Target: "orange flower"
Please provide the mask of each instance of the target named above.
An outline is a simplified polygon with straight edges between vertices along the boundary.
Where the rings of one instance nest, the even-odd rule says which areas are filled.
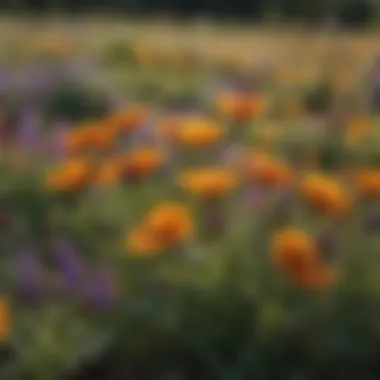
[[[190,118],[183,121],[176,134],[176,137],[181,144],[188,147],[199,148],[203,148],[208,147],[214,144],[219,141],[223,133],[221,127],[216,123],[209,120],[198,117]]]
[[[152,147],[139,147],[130,152],[124,160],[122,167],[123,172],[127,178],[132,179],[140,179],[149,176],[163,164],[165,157],[164,153],[160,150],[156,148]]]
[[[369,168],[358,171],[356,176],[357,178],[357,183],[360,193],[367,197],[378,198],[380,197],[380,170],[373,168]]]
[[[181,241],[190,237],[193,232],[193,225],[189,210],[185,206],[180,203],[172,202],[168,202],[160,204],[152,209],[148,214],[143,223],[144,227],[149,233],[161,246],[168,247],[180,242]]]
[[[63,164],[51,172],[48,176],[46,180],[46,184],[49,189],[55,191],[60,191],[64,192],[71,191],[76,191],[82,188],[87,184],[91,177],[92,173],[92,167],[89,162],[81,159],[76,159]]]
[[[236,93],[232,93],[228,92],[226,93],[222,93],[217,100],[217,108],[227,117],[240,122],[247,122],[264,114],[268,106],[268,102],[264,97],[254,94]]]
[[[63,144],[69,153],[77,153],[79,152],[88,146],[89,142],[89,129],[87,128],[79,127],[81,128],[74,129],[67,132],[64,137]]]
[[[304,231],[294,227],[288,227],[276,233],[272,240],[272,249],[273,259],[277,266],[283,270],[294,282],[307,288],[314,289],[322,289],[330,286],[337,280],[338,272],[335,268],[324,266],[320,261],[320,256],[314,239]]]
[[[92,147],[100,149],[109,149],[112,145],[115,140],[116,136],[115,131],[111,129],[106,125],[93,125],[89,126],[89,130],[87,133],[88,144]]]
[[[350,200],[348,195],[344,189],[337,180],[326,175],[317,173],[306,175],[306,177],[301,181],[301,192],[311,205],[322,212],[330,214],[341,214],[347,212],[350,206]]]
[[[111,159],[107,161],[100,164],[97,170],[96,177],[95,181],[100,185],[106,185],[114,183],[119,179],[121,172],[122,166],[119,158],[115,158],[117,159]]]
[[[158,120],[157,127],[160,134],[166,138],[172,139],[175,138],[178,131],[181,125],[181,121],[179,117],[177,116],[168,115]]]
[[[203,198],[212,199],[219,198],[231,191],[237,186],[237,178],[232,172],[221,167],[205,167],[203,168],[194,169],[186,171],[179,176],[179,183],[182,188],[187,191]]]
[[[249,155],[247,159],[247,169],[249,178],[262,184],[268,186],[280,186],[288,183],[291,179],[292,175],[290,167],[283,162],[276,158],[266,153],[262,152],[254,152]]]
[[[305,232],[296,228],[290,227],[275,234],[273,241],[273,258],[277,265],[286,271],[292,273],[297,273],[302,272],[306,269],[313,267],[317,264],[317,248],[313,239]]]
[[[144,257],[148,258],[157,256],[161,252],[162,248],[157,240],[145,229],[140,227],[136,227],[129,232],[126,239],[126,245],[127,249],[133,256],[140,257]]]
[[[135,104],[130,106],[123,110],[116,112],[108,117],[107,123],[108,127],[115,131],[130,132],[136,129],[147,119],[148,115],[148,111],[147,107],[141,104]]]
[[[338,268],[320,265],[316,265],[316,266],[294,276],[294,281],[300,285],[307,288],[314,290],[321,290],[329,288],[335,284],[339,279],[339,272]]]
[[[0,298],[0,342],[5,339],[7,339],[10,333],[11,327],[11,313],[9,301],[7,297],[3,296],[1,297]]]

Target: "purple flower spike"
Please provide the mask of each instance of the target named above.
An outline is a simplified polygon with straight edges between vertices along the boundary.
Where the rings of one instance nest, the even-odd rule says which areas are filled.
[[[109,266],[103,265],[95,269],[88,284],[86,295],[88,301],[93,308],[98,311],[104,311],[108,310],[115,304],[117,297],[117,288],[115,276],[113,270]]]
[[[18,293],[22,296],[26,298],[34,300],[40,298],[43,292],[43,286],[42,269],[41,264],[38,259],[34,251],[30,249],[26,248],[15,255],[14,266],[13,265],[14,275],[14,279],[16,288]]]
[[[31,110],[25,110],[21,116],[17,130],[17,139],[21,146],[25,149],[33,149],[37,146],[39,137],[38,124],[38,119],[36,114]]]
[[[61,243],[57,245],[53,251],[53,258],[57,269],[59,274],[59,279],[61,282],[63,292],[71,293],[77,291],[77,292],[82,290],[86,279],[86,271],[85,266],[83,262],[79,257],[78,253],[72,245],[68,243]]]

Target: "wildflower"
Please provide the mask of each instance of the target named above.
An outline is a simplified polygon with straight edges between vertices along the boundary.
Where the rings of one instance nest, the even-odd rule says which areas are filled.
[[[135,104],[127,107],[110,115],[106,121],[108,128],[109,128],[117,132],[131,132],[135,130],[141,126],[147,119],[148,115],[148,110],[146,106],[141,104]]]
[[[288,184],[290,182],[292,175],[290,167],[280,160],[266,153],[262,152],[256,152],[249,155],[247,159],[247,172],[248,178],[253,180],[263,185],[268,186],[279,186]]]
[[[126,241],[126,247],[127,251],[129,251],[131,255],[138,257],[144,257],[149,258],[157,256],[162,250],[160,243],[144,228],[140,226],[131,229],[127,234]]]
[[[107,185],[115,183],[119,179],[122,172],[122,163],[120,158],[112,158],[102,163],[98,166],[97,171],[95,177],[95,182],[99,185]]]
[[[231,171],[219,166],[213,167],[203,167],[189,170],[182,173],[179,178],[179,185],[185,190],[202,198],[209,199],[214,199],[222,197],[233,190],[237,185],[237,179],[235,174]]]
[[[356,174],[357,183],[358,189],[361,194],[366,197],[373,198],[380,198],[380,170],[373,168],[366,168],[359,170]]]
[[[29,299],[35,299],[39,297],[43,293],[43,289],[42,266],[33,250],[28,249],[24,249],[15,255],[15,260],[13,268],[14,272],[14,278],[16,287],[20,294],[25,297]]]
[[[54,247],[52,254],[54,263],[58,271],[60,281],[64,291],[67,292],[71,292],[80,291],[84,284],[87,275],[85,266],[78,253],[74,247],[70,244],[65,242],[61,242]]]
[[[38,126],[38,120],[37,116],[34,111],[30,110],[25,110],[20,119],[19,124],[17,128],[17,135],[18,141],[22,146],[24,148],[28,149],[32,149],[36,147],[38,143],[39,133]]]
[[[95,268],[91,274],[88,284],[86,295],[89,302],[93,308],[99,311],[105,311],[111,308],[114,304],[117,298],[117,285],[116,281],[115,274],[111,268],[107,265],[103,265]]]
[[[217,100],[217,107],[222,114],[231,119],[240,122],[247,122],[251,120],[259,117],[263,115],[268,107],[268,103],[265,98],[256,94],[238,93],[230,92],[227,92],[220,94]]]
[[[151,210],[144,221],[143,225],[148,233],[161,245],[165,247],[169,247],[190,237],[193,232],[193,225],[189,210],[185,206],[180,203],[172,202],[167,202],[158,205]]]
[[[154,173],[164,162],[165,156],[162,150],[152,147],[139,147],[131,151],[125,158],[122,163],[122,172],[125,177],[129,179],[140,179],[148,176]]]
[[[203,148],[208,147],[213,145],[221,139],[223,132],[220,126],[216,123],[209,120],[197,117],[186,119],[178,129],[176,136],[177,140],[184,146],[194,148]]]
[[[273,238],[272,243],[272,253],[274,262],[291,278],[293,282],[310,289],[322,289],[331,286],[337,279],[337,272],[336,268],[324,265],[321,261],[317,245],[314,239],[304,231],[294,227],[288,227],[276,233]]]
[[[0,342],[8,338],[11,328],[11,311],[9,299],[5,296],[4,295],[0,296]]]
[[[88,183],[92,176],[92,167],[88,161],[81,159],[74,159],[69,161],[62,164],[49,173],[46,179],[46,185],[49,190],[60,192],[64,192],[77,191],[81,189]]]
[[[84,148],[88,146],[89,140],[89,132],[90,132],[88,128],[79,127],[76,129],[66,130],[63,136],[62,144],[65,150],[69,153],[77,153],[84,149]]]
[[[158,120],[157,123],[157,129],[160,134],[164,137],[170,139],[174,139],[181,125],[181,120],[179,116],[167,115]]]
[[[313,207],[324,213],[331,214],[341,214],[347,212],[350,207],[350,200],[348,194],[339,182],[333,178],[323,174],[314,173],[306,176],[301,182],[300,190],[302,194]]]
[[[280,231],[273,237],[273,256],[274,260],[278,266],[292,273],[297,273],[314,266],[317,264],[317,250],[313,240],[307,233],[296,228],[291,227]]]

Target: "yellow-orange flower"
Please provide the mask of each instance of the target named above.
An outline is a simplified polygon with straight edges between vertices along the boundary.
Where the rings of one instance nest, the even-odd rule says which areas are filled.
[[[124,175],[129,179],[140,179],[148,176],[154,173],[164,162],[165,156],[162,150],[152,147],[140,147],[134,149],[127,155],[123,161],[122,170]]]
[[[9,301],[7,297],[1,295],[0,300],[0,342],[3,340],[7,339],[10,333],[11,327],[11,311]]]
[[[115,183],[119,179],[122,172],[122,163],[120,158],[112,158],[102,163],[98,166],[97,171],[95,177],[95,182],[100,185],[107,185]]]
[[[306,232],[293,227],[289,227],[275,234],[273,238],[273,258],[276,264],[287,271],[293,273],[306,270],[304,269],[316,265],[317,261],[317,249],[314,240]]]
[[[219,141],[223,133],[222,129],[217,123],[210,120],[204,119],[200,117],[194,117],[183,120],[181,125],[177,130],[176,137],[179,142],[183,145],[188,147],[197,148],[201,148],[208,147],[214,144]]]
[[[127,235],[126,242],[126,247],[130,254],[137,257],[144,257],[148,258],[153,257],[158,255],[162,249],[159,241],[148,231],[144,227],[138,226],[129,231]]]
[[[349,196],[341,184],[335,179],[326,175],[317,173],[313,173],[306,176],[301,182],[300,190],[303,195],[312,206],[322,212],[330,214],[341,214],[347,212],[350,207],[350,200]]]
[[[247,170],[248,178],[267,186],[278,186],[288,184],[292,177],[292,172],[289,166],[285,163],[277,158],[272,156],[267,153],[263,152],[255,152],[248,155],[247,160]]]
[[[106,122],[108,127],[118,132],[130,132],[140,127],[144,121],[146,121],[148,116],[149,110],[145,105],[141,104],[135,104],[129,106],[125,109],[116,112],[109,116],[108,120]]]
[[[59,192],[76,191],[81,189],[88,183],[92,176],[92,165],[88,161],[81,159],[74,159],[70,161],[62,164],[57,168],[48,174],[46,181],[46,185],[48,189]]]
[[[149,233],[161,246],[168,247],[190,237],[193,232],[193,222],[188,208],[184,204],[173,202],[167,202],[158,205],[151,210],[143,222],[143,226]]]
[[[356,175],[357,179],[357,183],[359,190],[361,194],[367,197],[380,198],[380,170],[373,168],[369,168],[367,169],[363,169],[358,171]]]
[[[67,132],[64,137],[63,141],[63,145],[67,150],[70,153],[77,153],[84,149],[84,148],[88,146],[89,140],[89,130],[86,128],[81,128],[74,129]]]
[[[215,199],[225,195],[233,190],[237,184],[237,177],[233,172],[221,167],[218,166],[214,167],[205,167],[189,170],[182,173],[179,178],[179,185],[185,190],[191,193],[206,199]]]
[[[255,94],[237,93],[231,92],[227,92],[220,95],[217,100],[217,108],[227,117],[240,122],[246,122],[258,117],[262,116],[268,108],[268,101],[262,96]]]
[[[158,120],[157,125],[158,132],[164,137],[170,139],[174,139],[176,136],[178,132],[181,125],[181,119],[177,116],[169,115],[167,115]]]
[[[338,273],[336,268],[323,265],[320,260],[320,257],[316,243],[312,236],[311,236],[304,231],[294,227],[288,227],[278,232],[273,236],[272,243],[272,257],[277,266],[281,269],[296,283],[305,287],[313,289],[320,289],[331,286],[338,279]]]

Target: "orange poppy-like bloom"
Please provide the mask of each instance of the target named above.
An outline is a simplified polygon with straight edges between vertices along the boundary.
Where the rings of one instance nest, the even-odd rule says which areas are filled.
[[[115,131],[109,128],[105,125],[99,124],[101,125],[93,125],[88,127],[89,131],[87,133],[89,145],[92,147],[100,149],[109,149],[112,145],[116,139],[116,135]]]
[[[63,145],[66,150],[70,153],[77,153],[79,152],[88,146],[90,140],[89,135],[89,129],[87,128],[80,127],[76,129],[73,129],[65,133],[63,141]]]
[[[288,227],[276,233],[272,240],[272,257],[277,266],[283,270],[294,282],[307,288],[320,289],[331,286],[337,279],[338,274],[336,268],[326,266],[321,263],[317,245],[314,239],[304,231],[294,227]]]
[[[140,226],[138,226],[129,231],[126,238],[126,247],[129,252],[134,256],[139,257],[144,257],[149,258],[157,256],[162,250],[160,243],[151,233],[144,228]]]
[[[192,117],[184,119],[175,134],[176,138],[183,146],[194,148],[203,148],[211,146],[220,140],[223,134],[223,131],[220,125],[210,120],[199,117]]]
[[[287,184],[291,181],[292,177],[292,172],[290,167],[286,163],[275,157],[267,153],[263,152],[254,152],[249,154],[246,160],[247,174],[249,179],[256,181],[261,184],[267,186],[279,186]]]
[[[92,165],[87,161],[82,159],[74,159],[70,161],[62,164],[57,168],[48,174],[46,181],[46,185],[48,189],[59,192],[76,191],[81,189],[89,182],[91,178],[93,173],[92,169]]]
[[[164,137],[170,139],[174,139],[176,136],[178,131],[181,126],[182,121],[179,116],[167,115],[158,120],[157,125],[157,129],[159,134],[160,134]]]
[[[367,197],[376,198],[380,198],[380,170],[373,168],[369,168],[367,169],[363,169],[358,171],[356,175],[358,188],[361,194]]]
[[[231,92],[227,92],[220,95],[217,100],[217,108],[227,117],[231,119],[235,120],[239,122],[247,122],[251,120],[259,117],[263,115],[266,111],[268,107],[268,103],[266,99],[262,96],[255,94],[237,93]]]
[[[1,297],[0,298],[0,342],[5,339],[7,339],[10,333],[11,327],[11,315],[10,304],[8,298],[4,296],[3,296]]]
[[[164,250],[173,246],[191,237],[193,233],[193,222],[189,211],[186,206],[175,202],[167,202],[158,205],[152,209],[144,219],[140,225],[128,232],[126,244],[128,250],[133,256],[148,257],[153,257],[159,254]]]
[[[130,132],[140,127],[147,119],[149,112],[148,108],[142,104],[135,104],[131,105],[124,109],[116,112],[110,115],[105,123],[109,126],[108,127],[117,132]]]
[[[133,150],[123,159],[122,170],[123,174],[129,179],[140,179],[148,176],[153,174],[163,163],[165,159],[165,155],[162,150],[152,147],[140,147]]]
[[[183,204],[175,202],[165,202],[154,207],[148,214],[143,223],[143,225],[149,233],[161,245],[167,247],[177,243],[190,237],[193,233],[193,222],[188,208]]]
[[[188,170],[182,173],[179,178],[179,185],[185,190],[200,197],[207,199],[216,199],[221,197],[232,191],[237,185],[237,176],[231,171],[219,166],[213,167],[204,167]]]
[[[107,185],[115,183],[120,177],[122,172],[122,163],[120,158],[112,158],[100,164],[97,169],[95,176],[95,182],[100,185]]]
[[[326,175],[317,173],[313,173],[308,175],[301,181],[300,190],[303,195],[311,205],[320,211],[329,214],[341,214],[347,212],[350,207],[350,200],[349,196],[341,184],[335,179]]]
[[[64,136],[63,145],[69,153],[77,153],[87,148],[107,149],[111,147],[116,138],[116,134],[114,130],[108,128],[108,125],[102,122],[88,122],[88,123],[66,132]]]

